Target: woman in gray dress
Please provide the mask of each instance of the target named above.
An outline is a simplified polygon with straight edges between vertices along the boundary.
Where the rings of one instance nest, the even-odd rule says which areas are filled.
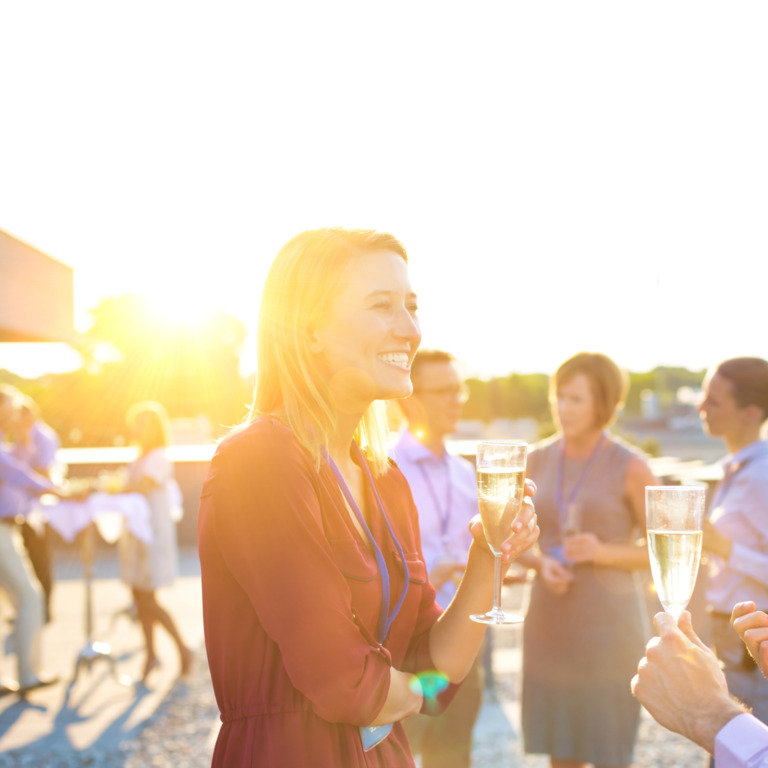
[[[552,768],[573,768],[590,764],[603,767],[631,765],[639,718],[639,705],[630,693],[630,682],[645,648],[641,600],[632,571],[648,568],[647,548],[641,541],[645,531],[644,487],[658,483],[641,454],[607,431],[626,394],[626,375],[605,354],[579,353],[562,364],[550,382],[552,410],[559,432],[530,452],[527,474],[538,484],[537,507],[540,528],[539,553],[529,555],[526,564],[537,570],[524,629],[522,720],[525,752],[549,754]]]

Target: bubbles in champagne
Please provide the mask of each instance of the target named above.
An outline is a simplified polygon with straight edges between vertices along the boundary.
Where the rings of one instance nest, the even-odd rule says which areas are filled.
[[[677,619],[687,606],[694,588],[699,566],[702,542],[702,531],[687,531],[650,530],[647,532],[651,567],[655,586],[660,600],[666,611]]]
[[[511,535],[511,526],[522,505],[525,472],[521,469],[511,470],[507,468],[489,468],[477,472],[480,513],[486,538],[492,552],[496,555],[501,555],[501,545]],[[509,504],[510,499],[515,503]]]

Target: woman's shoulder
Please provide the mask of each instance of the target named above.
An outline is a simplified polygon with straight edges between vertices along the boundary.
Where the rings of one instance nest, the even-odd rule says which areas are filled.
[[[377,487],[395,490],[401,489],[404,487],[410,489],[404,474],[394,459],[390,456],[387,460],[387,470],[374,479]]]
[[[610,450],[627,461],[635,460],[635,462],[639,461],[647,463],[649,456],[640,447],[631,443],[626,439],[612,433],[607,434]]]
[[[307,451],[300,446],[292,430],[277,419],[267,416],[261,416],[246,424],[237,427],[219,442],[214,455],[214,465],[246,464],[250,462],[253,467],[257,461],[259,467],[276,465],[287,466],[295,464],[305,464],[309,458]]]
[[[297,445],[293,431],[277,419],[266,416],[260,416],[252,421],[237,426],[230,433],[220,440],[216,450],[217,454],[234,452],[256,448],[260,446],[269,447],[276,450],[285,450]]]
[[[545,460],[549,456],[555,452],[561,439],[560,434],[556,433],[530,445],[528,453],[529,461],[536,465]]]
[[[561,437],[559,433],[555,432],[547,437],[539,440],[531,444],[529,450],[530,453],[539,452],[550,450],[561,441]]]

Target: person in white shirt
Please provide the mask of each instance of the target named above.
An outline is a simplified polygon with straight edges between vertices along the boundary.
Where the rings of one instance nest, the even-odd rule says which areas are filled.
[[[708,373],[703,384],[704,397],[698,408],[706,433],[724,440],[729,455],[723,460],[723,478],[714,492],[704,529],[703,549],[708,555],[706,594],[710,623],[710,642],[723,668],[730,693],[746,704],[757,718],[768,725],[768,686],[731,628],[731,608],[738,603],[752,600],[760,609],[768,609],[768,441],[761,439],[761,429],[768,420],[768,361],[754,357],[740,357],[723,361]]]
[[[768,727],[748,712],[747,708],[731,696],[717,657],[693,631],[690,612],[685,611],[676,626],[673,617],[665,613],[656,614],[654,622],[659,635],[649,642],[631,685],[633,694],[661,725],[690,739],[713,755],[717,768],[768,768]],[[768,614],[757,610],[754,602],[742,602],[733,607],[731,623],[764,676],[768,675]]]

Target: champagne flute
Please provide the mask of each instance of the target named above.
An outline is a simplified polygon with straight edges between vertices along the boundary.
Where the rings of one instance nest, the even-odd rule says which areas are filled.
[[[469,617],[478,623],[491,624],[513,624],[523,622],[523,617],[516,614],[506,614],[501,607],[501,595],[503,579],[502,566],[502,544],[511,534],[511,526],[522,507],[527,449],[527,443],[519,441],[482,441],[477,443],[477,475],[479,508],[487,543],[494,557],[494,573],[495,589],[492,609],[485,614],[473,614]]]
[[[702,532],[705,504],[705,488],[700,486],[646,486],[646,511],[647,533],[651,570],[657,594],[665,611],[677,621],[690,600],[696,580],[700,561],[703,536]]]

